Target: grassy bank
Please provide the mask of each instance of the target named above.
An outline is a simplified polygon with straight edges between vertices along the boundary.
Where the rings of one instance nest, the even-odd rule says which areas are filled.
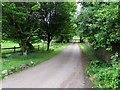
[[[88,57],[90,61],[89,60],[89,64],[87,68],[86,69],[86,73],[89,75],[90,79],[95,86],[94,88],[120,88],[120,78],[119,80],[120,76],[120,72],[119,74],[120,68],[120,62],[119,64],[116,60],[115,62],[115,58],[117,57],[117,55],[113,57],[114,59],[111,63],[108,63],[96,57],[93,52],[92,52],[90,47],[83,43],[81,43],[79,44],[82,49],[84,52]]]
[[[56,44],[52,45],[50,51],[46,51],[46,49],[44,48],[40,48],[39,52],[37,49],[35,52],[31,53],[27,56],[19,55],[14,54],[8,57],[4,57],[2,60],[2,65],[3,63],[2,67],[2,70],[9,70],[12,68],[10,67],[15,67],[20,68],[18,67],[22,64],[29,64],[31,61],[35,63],[36,64],[40,63],[47,60],[51,58],[57,54],[61,51],[68,45],[70,44],[69,43],[65,44]],[[4,78],[5,76],[6,75],[2,75],[1,73],[1,77]],[[19,69],[18,71],[20,71]]]

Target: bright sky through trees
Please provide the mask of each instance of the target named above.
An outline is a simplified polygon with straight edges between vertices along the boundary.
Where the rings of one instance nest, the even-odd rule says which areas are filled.
[[[76,3],[77,5],[77,10],[75,18],[76,17],[80,14],[80,13],[82,5],[81,3]],[[79,2],[79,0],[76,0],[76,2]]]

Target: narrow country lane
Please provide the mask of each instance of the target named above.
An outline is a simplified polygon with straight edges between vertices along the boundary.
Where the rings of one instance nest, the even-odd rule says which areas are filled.
[[[85,80],[86,75],[84,73],[82,65],[81,50],[78,45],[77,43],[73,43],[68,46],[61,52],[57,55],[49,60],[37,65],[38,66],[32,67],[30,68],[21,72],[11,75],[4,79],[3,79],[2,83],[3,83],[2,87],[5,88],[89,88],[91,87],[89,83]]]

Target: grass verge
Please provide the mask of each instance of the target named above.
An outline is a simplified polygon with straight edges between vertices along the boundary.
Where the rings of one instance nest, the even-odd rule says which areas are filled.
[[[21,55],[13,54],[11,56],[2,58],[2,64],[0,68],[2,68],[2,70],[11,70],[11,67],[15,67],[19,68],[20,65],[23,64],[29,64],[31,61],[35,63],[36,64],[43,62],[50,59],[51,58],[57,54],[61,51],[67,46],[70,44],[69,43],[65,44],[56,44],[52,45],[49,51],[46,51],[45,48],[40,48],[39,52],[37,49],[35,52],[28,54],[30,55],[25,56]],[[0,72],[0,77],[3,78],[6,76],[4,74],[3,76]],[[21,69],[19,69],[17,72],[21,71]]]
[[[79,44],[82,49],[86,55],[87,55],[90,61],[89,60],[89,64],[85,71],[86,71],[86,72],[90,78],[90,79],[95,86],[94,88],[120,88],[120,71],[119,73],[120,69],[120,63],[118,63],[118,62],[114,60],[110,63],[108,63],[100,59],[95,56],[91,49],[92,49],[92,48],[83,43],[81,43]]]

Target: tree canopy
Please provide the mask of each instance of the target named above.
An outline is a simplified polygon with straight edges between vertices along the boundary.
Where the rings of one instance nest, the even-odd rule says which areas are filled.
[[[76,3],[72,2],[34,2],[4,2],[3,5],[2,11],[3,15],[2,16],[3,18],[2,23],[3,21],[2,27],[3,25],[3,39],[11,40],[19,43],[22,49],[22,51],[33,49],[32,43],[36,42],[34,41],[39,41],[42,39],[46,40],[48,43],[47,51],[48,49],[49,51],[49,46],[51,41],[56,35],[56,38],[58,34],[63,33],[66,27],[67,28],[66,30],[71,32],[70,28],[72,29],[70,25],[72,25],[72,19],[76,10]]]
[[[3,29],[3,39],[6,39],[14,41],[19,43],[23,51],[27,49],[32,49],[33,47],[31,43],[31,40],[37,30],[37,29],[39,25],[39,20],[40,14],[39,16],[36,12],[35,14],[36,9],[40,7],[40,3],[34,3],[36,2],[28,3],[22,3],[24,2],[20,3],[16,2],[17,3],[4,3],[4,5],[2,9],[4,10],[2,10],[3,16],[3,25],[2,23]]]
[[[106,2],[107,3],[103,2],[84,2],[83,4],[82,2],[83,7],[81,11],[81,13],[77,18],[76,22],[77,26],[77,31],[78,31],[81,38],[84,39],[88,40],[95,49],[102,47],[106,48],[106,50],[112,50],[112,46],[115,44],[116,44],[120,45],[119,40],[120,42],[120,15],[119,17],[120,13],[120,3]]]
[[[68,28],[65,30],[69,32],[71,30],[66,30],[72,27],[69,27],[70,24],[72,24],[71,18],[72,19],[74,14],[76,10],[76,4],[74,3],[68,3],[62,2],[64,3],[56,2],[47,2],[42,4],[41,5],[41,10],[40,8],[41,12],[40,10],[41,13],[40,13],[42,16],[40,30],[42,30],[42,34],[43,32],[44,34],[45,35],[48,42],[48,45],[47,50],[49,50],[49,46],[52,39],[59,34],[59,35],[66,29],[64,28]]]

